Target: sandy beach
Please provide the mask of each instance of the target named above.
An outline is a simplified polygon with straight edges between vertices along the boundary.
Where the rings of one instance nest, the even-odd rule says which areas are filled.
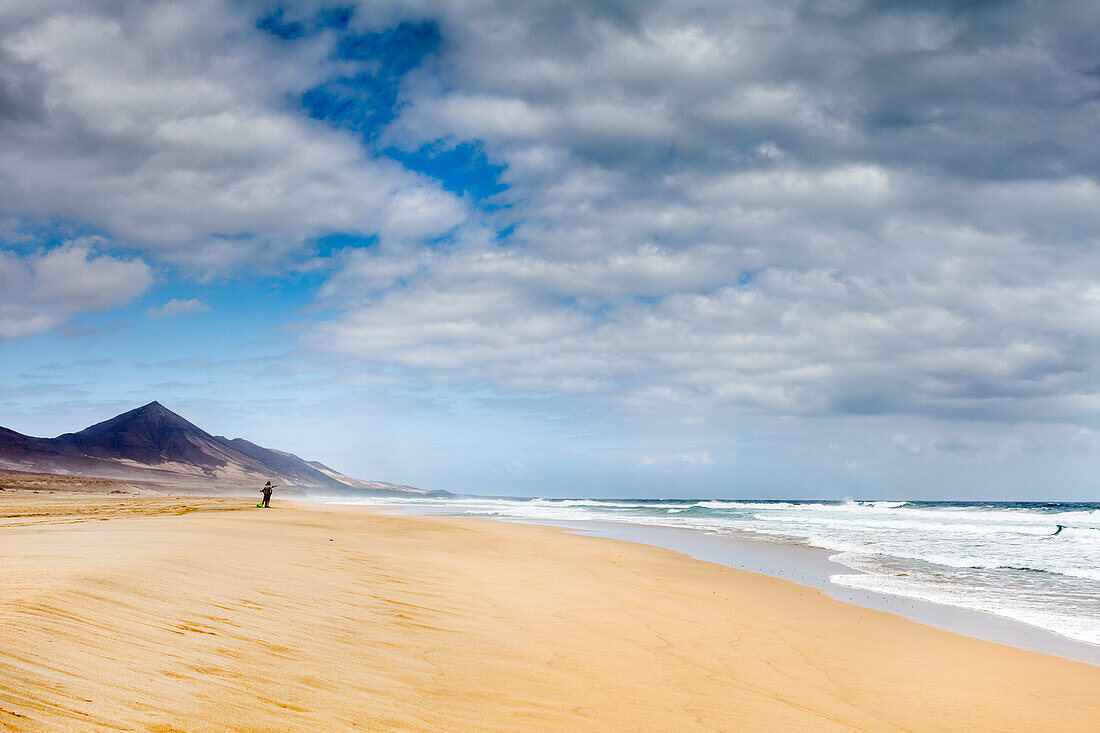
[[[920,625],[897,616],[845,604],[804,586],[695,560],[661,548],[568,534],[551,527],[381,514],[362,508],[283,503],[265,511],[242,499],[147,498],[2,492],[0,507],[0,725],[9,730],[283,731],[376,730],[1093,730],[1100,719],[1100,667],[984,642]]]

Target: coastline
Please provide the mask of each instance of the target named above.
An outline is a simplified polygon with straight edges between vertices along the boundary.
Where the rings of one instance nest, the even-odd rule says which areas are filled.
[[[1095,610],[1082,599],[1099,597],[1083,587],[1065,598],[1067,605],[1057,604],[1062,617],[1037,619],[1028,614],[1019,615],[1019,604],[1007,606],[978,602],[963,597],[945,599],[918,586],[915,593],[866,586],[857,580],[863,576],[881,581],[881,569],[877,575],[842,557],[850,556],[852,541],[846,550],[805,539],[775,537],[783,533],[740,528],[735,520],[694,517],[683,523],[665,521],[665,514],[633,513],[648,506],[641,500],[609,500],[605,507],[594,500],[537,500],[505,499],[503,505],[494,505],[495,497],[486,497],[484,506],[467,501],[458,503],[379,502],[385,510],[427,516],[476,518],[561,527],[590,535],[643,543],[678,551],[701,560],[784,579],[818,589],[843,602],[898,614],[933,627],[1023,649],[1100,665],[1100,640],[1096,641]],[[706,506],[705,500],[666,500],[666,504],[650,505],[671,514],[683,511],[687,505]],[[614,510],[626,507],[615,519],[598,513],[582,517],[562,516],[561,506],[570,512],[586,514],[589,507]],[[849,507],[888,503],[886,510],[900,512],[896,505],[918,505],[922,502],[848,502]],[[761,509],[759,502],[730,500],[725,507]],[[1010,522],[1052,522],[1057,518],[1011,517]],[[892,570],[902,578],[912,571],[903,562]],[[933,561],[949,565],[960,560],[937,548],[947,559]],[[998,591],[1007,596],[1022,589],[1007,584]],[[906,521],[905,516],[871,518],[880,522]],[[1037,572],[1029,567],[998,568]],[[1079,602],[1082,616],[1072,616]],[[958,521],[947,514],[937,520]],[[996,565],[983,558],[971,562]],[[962,504],[962,509],[987,509]],[[1029,536],[1047,537],[1040,530]],[[874,554],[878,548],[872,547],[863,552]],[[793,506],[787,502],[774,502],[778,506]],[[1081,505],[1087,512],[1097,505]],[[1067,629],[1066,618],[1076,619]],[[1093,619],[1093,627],[1086,626],[1086,619]],[[865,514],[856,522],[869,522]],[[1014,556],[1007,564],[1020,564]],[[1035,567],[1044,567],[1040,556]],[[822,505],[806,501],[811,508]],[[921,556],[901,554],[901,558]]]
[[[841,602],[898,615],[921,624],[986,641],[1100,666],[1100,646],[1069,638],[1035,626],[990,612],[974,610],[931,601],[841,586],[829,580],[831,575],[860,572],[829,559],[834,552],[819,547],[783,543],[763,538],[746,538],[711,534],[700,530],[594,521],[529,521],[534,524],[559,527],[590,536],[651,545],[679,552],[698,560],[786,580],[822,591]],[[494,517],[488,521],[513,521]]]
[[[981,641],[841,602],[800,584],[700,561],[667,549],[527,524],[399,515],[351,506],[285,503],[265,512],[239,500],[0,496],[0,528],[5,569],[0,585],[0,722],[15,730],[90,730],[107,726],[198,730],[324,730],[347,729],[442,730],[745,729],[800,730],[1089,729],[1100,715],[1100,669],[1086,664]]]

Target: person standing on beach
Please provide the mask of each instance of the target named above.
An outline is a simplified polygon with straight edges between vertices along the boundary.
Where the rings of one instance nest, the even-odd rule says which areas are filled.
[[[269,504],[271,496],[274,486],[272,486],[271,482],[268,480],[262,490],[263,497],[262,502],[262,507],[267,508]]]

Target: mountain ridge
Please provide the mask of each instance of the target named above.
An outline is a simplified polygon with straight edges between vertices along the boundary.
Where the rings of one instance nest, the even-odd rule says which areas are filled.
[[[52,438],[36,438],[0,426],[0,468],[36,471],[80,476],[158,482],[178,487],[183,484],[219,491],[252,488],[268,480],[281,486],[315,494],[402,495],[444,495],[448,492],[434,492],[411,487],[352,478],[314,461],[308,461],[288,452],[263,447],[244,439],[212,435],[161,404],[155,401],[77,431]]]

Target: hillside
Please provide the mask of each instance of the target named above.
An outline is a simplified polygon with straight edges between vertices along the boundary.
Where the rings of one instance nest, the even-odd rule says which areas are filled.
[[[50,438],[30,437],[0,426],[0,469],[152,482],[170,487],[217,491],[253,489],[269,480],[280,486],[318,495],[442,495],[446,493],[348,477],[317,462],[307,461],[291,453],[265,448],[241,438],[214,436],[155,401],[79,431]]]

